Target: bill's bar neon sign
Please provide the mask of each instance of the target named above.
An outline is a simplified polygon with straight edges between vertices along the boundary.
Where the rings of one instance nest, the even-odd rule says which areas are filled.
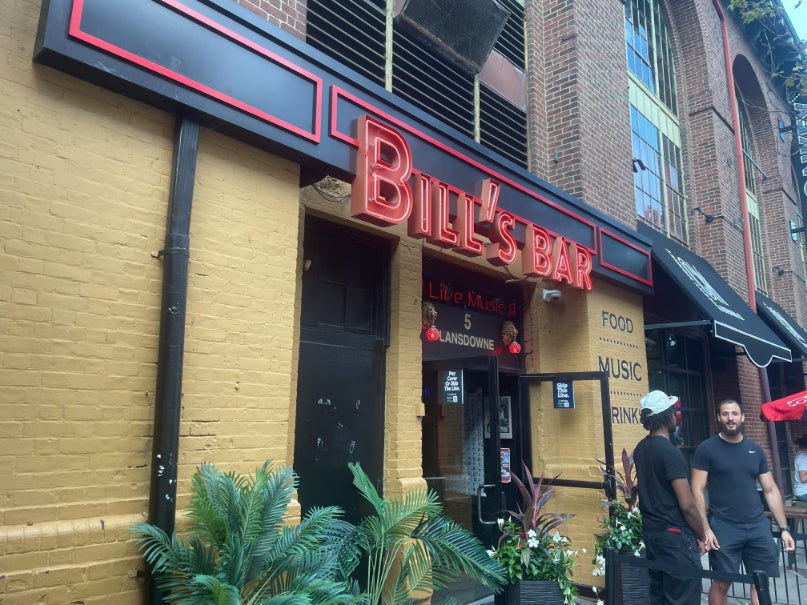
[[[471,257],[483,256],[494,266],[512,266],[518,259],[518,244],[514,232],[517,222],[526,225],[525,241],[521,255],[521,268],[524,275],[546,279],[587,291],[593,289],[590,275],[592,268],[591,253],[587,248],[497,207],[501,186],[494,179],[486,179],[481,183],[479,195],[472,195],[413,168],[412,155],[408,143],[400,133],[364,114],[358,121],[357,173],[351,195],[351,215],[379,226],[407,223],[409,237],[426,239],[429,243]],[[488,245],[476,236],[483,232],[489,241]],[[455,208],[454,216],[449,212],[453,201]],[[479,205],[478,220],[475,212]]]

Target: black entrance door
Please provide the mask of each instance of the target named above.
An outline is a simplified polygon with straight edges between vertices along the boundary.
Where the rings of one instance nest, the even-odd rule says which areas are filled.
[[[345,510],[347,519],[356,522],[367,511],[353,486],[348,462],[358,462],[380,490],[383,464],[384,377],[388,308],[387,283],[388,249],[383,243],[314,219],[308,219],[305,233],[300,354],[298,380],[294,467],[300,479],[298,494],[304,512],[314,506],[339,505]]]

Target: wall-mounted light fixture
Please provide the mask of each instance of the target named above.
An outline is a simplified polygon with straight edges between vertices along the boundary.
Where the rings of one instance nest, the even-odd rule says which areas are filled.
[[[697,213],[703,215],[704,219],[707,224],[711,224],[715,220],[719,218],[724,218],[724,215],[722,213],[718,214],[712,214],[704,212],[700,207],[696,207],[691,210],[692,214]]]
[[[440,337],[440,330],[434,325],[437,318],[437,311],[433,303],[429,302],[422,302],[422,330],[425,334],[425,338],[429,341],[437,341]]]
[[[786,269],[780,266],[776,265],[773,268],[773,269],[777,276],[781,276],[785,274],[786,273],[791,273],[794,271],[791,269]]]
[[[786,126],[782,119],[778,119],[778,128],[780,135],[784,135],[784,133],[789,132],[793,132],[797,129],[793,124]],[[784,137],[781,138],[784,140]]]
[[[521,346],[517,341],[518,330],[512,321],[505,321],[502,326],[501,334],[504,345],[508,347],[509,352],[512,354],[519,354],[521,351]]]
[[[704,212],[700,207],[696,207],[691,210],[691,214],[701,214],[704,218],[705,224],[712,224],[716,219],[721,219],[727,222],[736,228],[739,228],[742,223],[743,218],[729,219],[723,213],[713,214]]]
[[[633,173],[638,173],[641,169],[642,171],[647,170],[647,167],[640,158],[634,158],[632,159],[633,167]]]
[[[549,303],[560,300],[562,296],[562,292],[560,290],[556,290],[542,289],[542,301]]]

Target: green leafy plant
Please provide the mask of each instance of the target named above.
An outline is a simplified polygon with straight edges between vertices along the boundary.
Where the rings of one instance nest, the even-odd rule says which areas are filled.
[[[362,568],[366,570],[364,602],[370,605],[398,605],[414,603],[420,599],[413,595],[419,592],[430,592],[444,587],[464,575],[495,591],[499,591],[505,583],[503,566],[490,558],[481,542],[471,533],[444,515],[438,496],[426,488],[407,491],[400,495],[385,499],[381,497],[359,464],[350,464],[355,486],[372,507],[374,514],[364,518],[358,525],[350,527],[340,540],[338,547],[341,572],[347,577],[354,576]]]
[[[774,83],[782,87],[788,102],[803,100],[807,92],[807,67],[804,56],[805,41],[793,39],[784,19],[786,11],[782,5],[765,0],[729,0],[728,7],[740,20],[743,24],[747,38],[754,48]]]
[[[555,513],[546,511],[545,507],[554,493],[554,488],[545,486],[543,473],[536,483],[527,464],[522,463],[525,477],[523,482],[511,471],[511,479],[518,489],[522,502],[518,506],[518,511],[506,511],[510,518],[498,520],[502,532],[497,547],[490,552],[491,557],[504,565],[509,581],[513,583],[524,580],[551,581],[557,582],[566,603],[572,605],[577,594],[577,589],[572,580],[572,572],[577,560],[577,552],[570,549],[568,538],[560,533],[557,528],[575,515],[568,513]]]
[[[188,537],[169,536],[160,529],[145,523],[136,523],[131,531],[139,537],[138,544],[167,602],[191,605],[286,605],[291,603],[310,605],[339,605],[357,602],[356,589],[341,578],[335,546],[344,530],[339,519],[340,509],[333,507],[313,509],[297,525],[286,525],[283,520],[296,485],[296,477],[288,467],[273,467],[267,462],[250,477],[220,471],[210,464],[201,465],[193,477],[193,495],[190,507],[191,524]]]
[[[622,454],[622,472],[611,473],[603,462],[599,460],[601,472],[606,479],[614,481],[620,496],[613,500],[607,500],[603,503],[608,509],[608,515],[598,516],[601,532],[596,535],[594,559],[595,568],[593,572],[595,576],[604,575],[605,569],[604,550],[610,546],[621,553],[632,552],[639,557],[644,547],[641,513],[638,507],[638,485],[633,457],[623,447]]]

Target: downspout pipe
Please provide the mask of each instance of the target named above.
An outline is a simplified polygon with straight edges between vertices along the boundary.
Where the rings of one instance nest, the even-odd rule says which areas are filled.
[[[149,509],[149,522],[171,536],[175,528],[177,474],[187,294],[190,219],[198,151],[199,125],[197,116],[179,114],[176,125],[166,232],[164,248],[159,254],[163,259],[163,280],[156,388],[156,394]],[[163,598],[153,579],[149,578],[149,604],[162,605]]]
[[[747,281],[749,306],[756,313],[757,307],[756,303],[754,271],[753,265],[751,229],[748,214],[745,168],[739,114],[739,110],[733,73],[733,67],[726,15],[720,0],[712,0],[720,21],[725,64],[731,113],[731,119],[735,142],[735,154],[738,167],[739,189],[740,204],[743,228],[743,243]],[[774,421],[767,421],[767,430],[775,483],[784,497],[784,492],[782,476],[782,470]],[[764,403],[771,401],[770,387],[766,367],[758,368],[760,384]]]

